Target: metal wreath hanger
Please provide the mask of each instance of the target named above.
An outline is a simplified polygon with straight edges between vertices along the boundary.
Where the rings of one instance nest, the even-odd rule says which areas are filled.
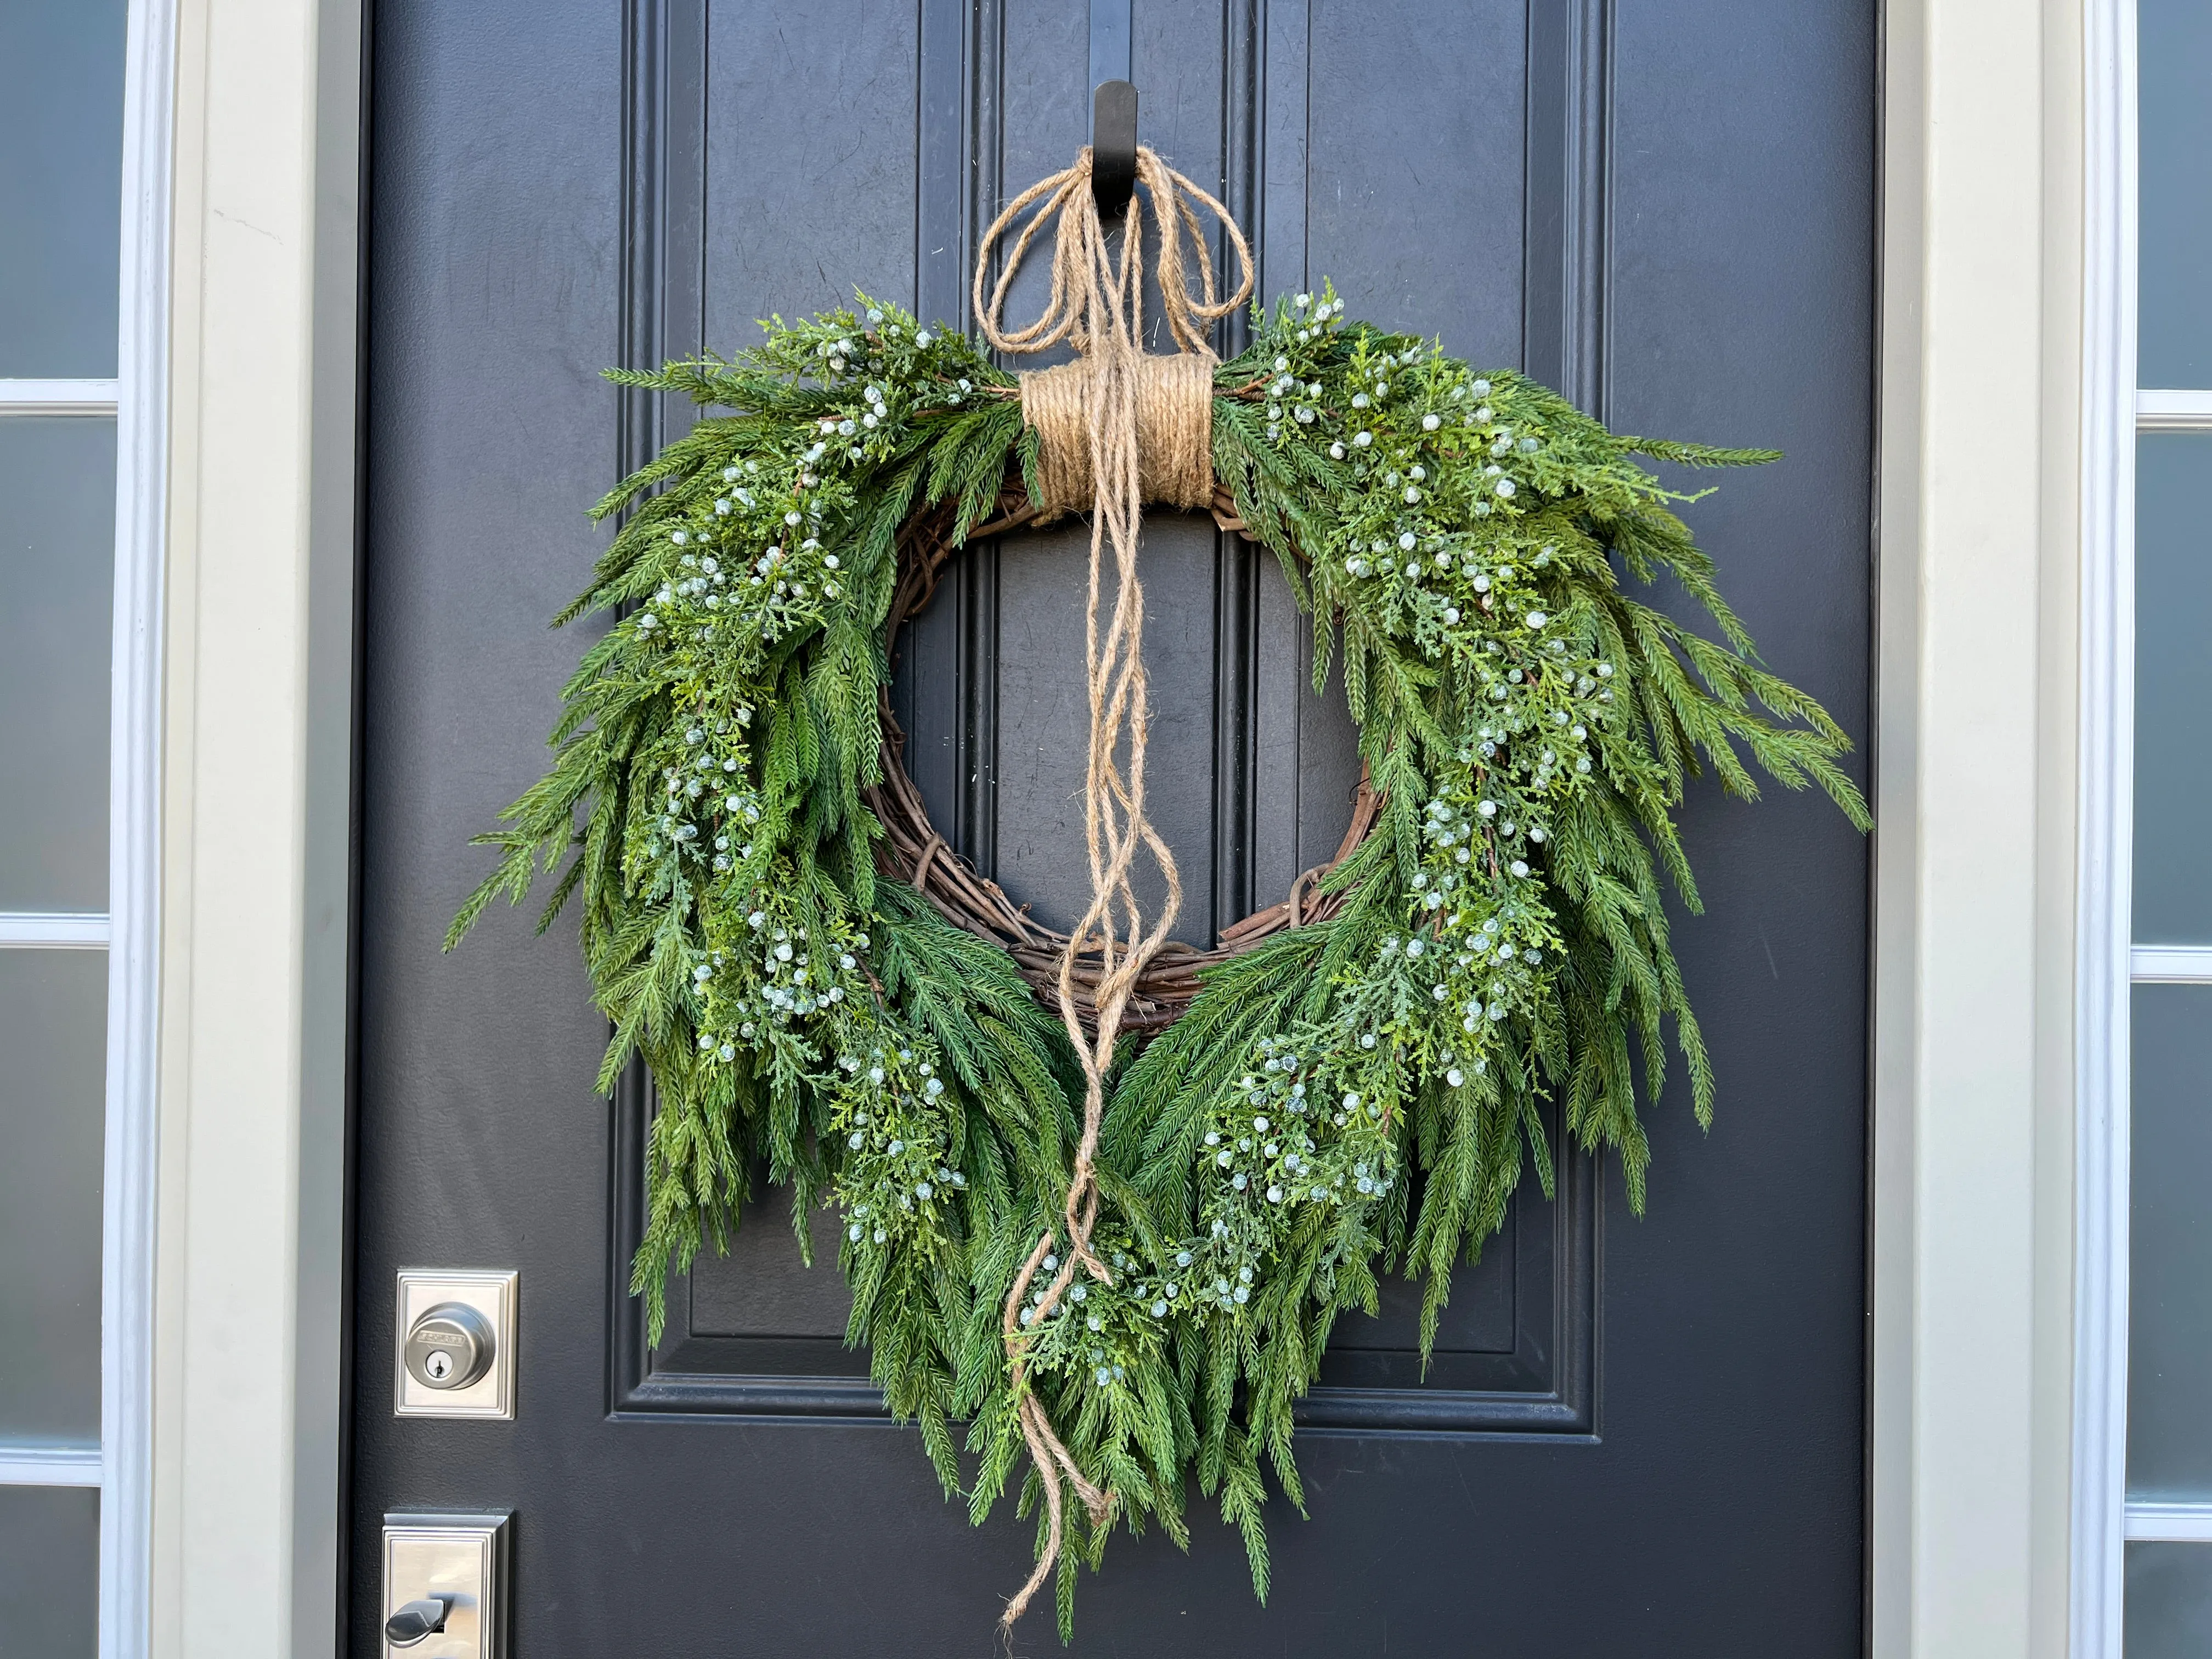
[[[1137,163],[1139,94],[1127,79],[1101,82],[1094,91],[1092,139],[1092,192],[1102,218],[1110,220],[1124,216],[1133,192]]]

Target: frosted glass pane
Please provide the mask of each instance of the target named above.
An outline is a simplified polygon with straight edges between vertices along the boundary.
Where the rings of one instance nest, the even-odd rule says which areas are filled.
[[[2212,863],[2204,856],[2208,834],[2212,834],[2212,741],[2207,740],[2203,711],[2212,694],[2212,523],[2203,509],[2212,486],[2212,434],[2149,434],[2138,441],[2136,550],[2136,715],[2133,938],[2139,943],[2212,944]]]
[[[96,1650],[98,1561],[98,1492],[91,1488],[0,1487],[0,1651],[41,1659],[91,1659]]]
[[[2212,1651],[2212,1545],[2191,1542],[2131,1542],[2125,1545],[2124,1659],[2203,1659]]]
[[[106,907],[109,684],[116,429],[111,419],[0,418],[0,910],[104,910]]]
[[[2212,1169],[2212,986],[2142,984],[2134,992],[2130,1339],[2127,1486],[2130,1496],[2166,1499],[2212,1500],[2212,1200],[2207,1200],[2206,1171]]]
[[[116,375],[125,27],[125,0],[9,0],[0,6],[0,377],[112,377]]]
[[[2205,159],[2212,151],[2212,9],[2201,0],[2139,0],[2139,258],[2140,328],[2138,385],[2182,389],[2212,386],[2212,198],[2205,185]]]
[[[100,1320],[106,957],[101,951],[0,950],[0,1441],[98,1443],[100,1425]]]

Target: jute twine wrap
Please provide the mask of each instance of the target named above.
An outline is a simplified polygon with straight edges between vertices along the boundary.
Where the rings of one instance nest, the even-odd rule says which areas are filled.
[[[1174,356],[1142,355],[1137,359],[1135,397],[1139,496],[1145,503],[1164,503],[1186,511],[1212,507],[1214,490],[1211,436],[1213,358],[1210,354],[1179,353]],[[1085,357],[1056,368],[1019,376],[1024,417],[1039,434],[1039,522],[1094,506],[1097,496],[1090,439],[1096,424],[1090,406],[1097,381],[1090,360]]]
[[[1000,352],[1027,355],[1067,341],[1079,355],[1073,363],[1020,377],[1024,417],[1039,433],[1041,508],[1047,516],[1089,501],[1092,510],[1085,630],[1089,728],[1084,820],[1093,895],[1059,965],[1059,1007],[1086,1077],[1083,1127],[1063,1209],[1067,1245],[1028,1328],[1039,1330],[1081,1272],[1110,1286],[1112,1273],[1091,1248],[1100,1203],[1095,1166],[1103,1111],[1103,1086],[1126,1005],[1146,965],[1168,939],[1182,898],[1173,856],[1146,816],[1145,773],[1150,707],[1141,650],[1144,600],[1136,562],[1141,503],[1152,499],[1193,507],[1212,503],[1210,326],[1246,301],[1253,283],[1249,243],[1220,203],[1140,147],[1136,177],[1154,219],[1163,311],[1178,356],[1156,359],[1143,353],[1143,214],[1133,196],[1118,256],[1091,194],[1091,151],[1086,147],[1073,167],[1024,191],[994,222],[978,246],[973,308],[984,338]],[[1116,1495],[1086,1479],[1027,1384],[1022,1310],[1059,1232],[1048,1225],[1017,1275],[1003,1308],[1002,1326],[1020,1424],[1048,1504],[1048,1547],[1000,1621],[1009,1630],[1054,1569],[1064,1543],[1062,1479],[1074,1491],[1097,1528],[1110,1522]],[[1033,240],[1048,222],[1055,224],[1049,301],[1036,322],[1012,331],[1003,322],[1006,294]],[[1220,300],[1196,204],[1204,204],[1226,232],[1243,274],[1236,292]],[[1166,891],[1160,914],[1146,927],[1131,879],[1139,848],[1162,872]],[[1091,1031],[1079,1016],[1075,981],[1079,956],[1097,954]],[[1020,231],[986,298],[991,249],[1038,202],[1044,204]],[[1102,566],[1110,546],[1116,579],[1110,617],[1101,632]],[[1196,252],[1200,283],[1194,295],[1183,271],[1185,235]],[[1124,731],[1128,738],[1126,769],[1115,758]]]

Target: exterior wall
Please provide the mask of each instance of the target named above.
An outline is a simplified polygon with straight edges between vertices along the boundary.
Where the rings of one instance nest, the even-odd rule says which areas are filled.
[[[1874,1337],[1870,1367],[1871,1646],[1879,1656],[2057,1655],[2065,1650],[2071,1409],[2075,595],[2078,583],[2082,51],[2081,0],[1893,0],[1887,16],[1877,810]],[[154,1651],[164,1655],[313,1654],[335,1648],[352,580],[360,0],[179,0],[168,569],[157,1304]]]
[[[336,1646],[351,680],[356,253],[362,24],[359,0],[184,0],[178,22],[164,809],[152,1650],[161,1656],[310,1656]]]

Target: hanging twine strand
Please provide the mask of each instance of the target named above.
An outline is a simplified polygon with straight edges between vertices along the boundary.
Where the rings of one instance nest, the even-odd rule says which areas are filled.
[[[1054,1569],[1064,1547],[1064,1479],[1098,1528],[1111,1522],[1117,1494],[1087,1480],[1026,1381],[1028,1333],[1041,1328],[1081,1272],[1109,1286],[1113,1274],[1091,1247],[1101,1202],[1095,1168],[1109,1073],[1123,1012],[1145,967],[1168,939],[1183,896],[1177,867],[1145,810],[1149,695],[1141,653],[1144,598],[1136,561],[1141,507],[1146,500],[1197,508],[1212,501],[1211,325],[1246,301],[1254,283],[1246,237],[1218,201],[1140,147],[1136,177],[1153,217],[1163,313],[1177,354],[1160,358],[1143,352],[1143,212],[1133,195],[1118,258],[1091,192],[1092,152],[1085,147],[1073,167],[1024,191],[995,220],[978,246],[973,309],[984,339],[1002,354],[1034,354],[1066,342],[1079,355],[1073,362],[1019,376],[1024,418],[1039,434],[1039,508],[1046,518],[1089,503],[1092,514],[1085,619],[1085,665],[1090,719],[1084,801],[1091,897],[1059,965],[1059,1007],[1086,1078],[1083,1125],[1062,1213],[1067,1246],[1024,1330],[1020,1312],[1059,1236],[1048,1225],[1012,1285],[1001,1316],[1019,1422],[1047,1502],[1048,1544],[1030,1578],[1007,1605],[1000,1625],[1009,1630]],[[1005,325],[1006,296],[1031,244],[1048,222],[1054,225],[1049,300],[1037,320],[1018,330]],[[1225,231],[1243,274],[1235,293],[1217,299],[1215,272],[1197,210],[1202,204]],[[1140,848],[1165,880],[1163,908],[1147,928],[1131,879]],[[1076,959],[1095,950],[1100,959],[1092,1036],[1078,1017]],[[991,250],[1030,208],[1042,204],[1012,243],[986,299]],[[1111,547],[1116,580],[1111,611],[1101,633],[1103,554]],[[1184,270],[1184,238],[1195,251],[1200,282],[1194,294]],[[1115,757],[1124,731],[1129,742],[1126,768]]]

